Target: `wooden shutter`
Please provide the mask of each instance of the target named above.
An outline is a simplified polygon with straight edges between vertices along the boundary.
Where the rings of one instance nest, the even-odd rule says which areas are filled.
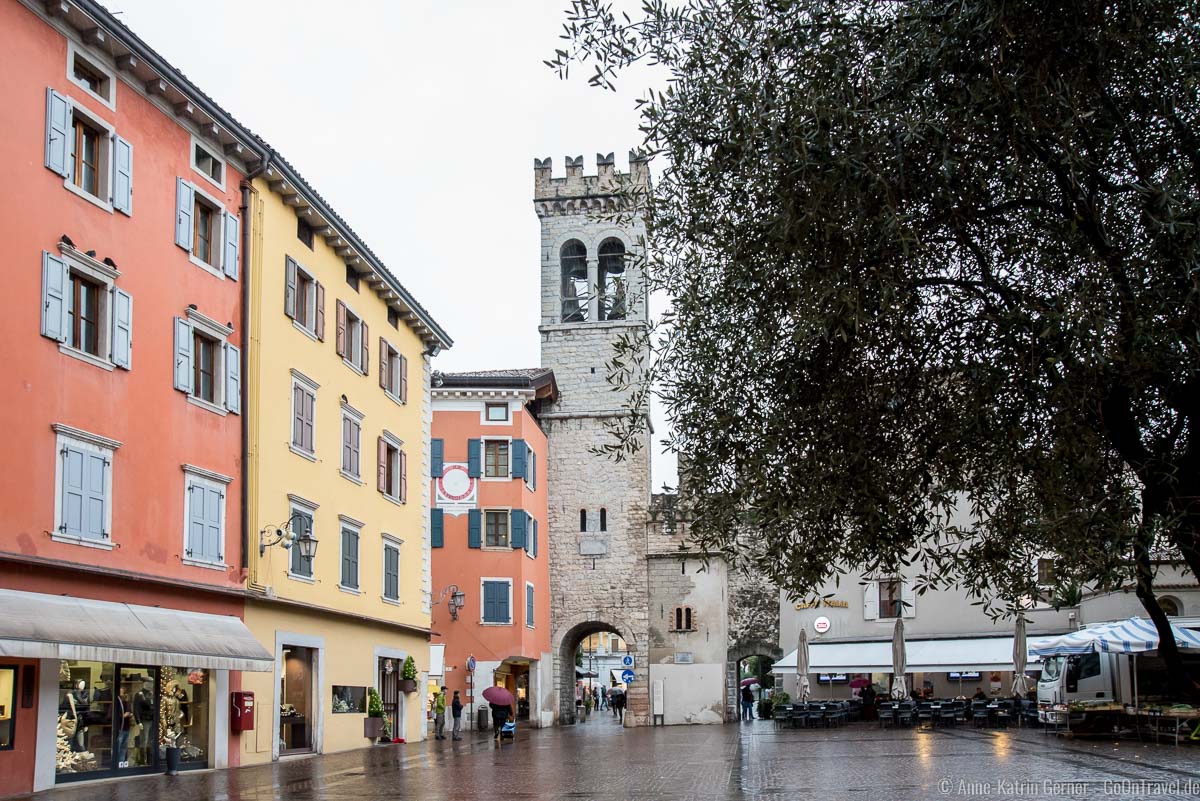
[[[306,390],[302,392],[304,405],[304,443],[303,447],[310,452],[315,451],[314,434],[315,412],[315,395],[309,391]]]
[[[66,179],[71,175],[71,159],[72,105],[66,97],[48,88],[47,91],[45,161],[45,166]]]
[[[438,548],[444,547],[444,514],[442,509],[433,507],[430,511],[431,515],[431,547]]]
[[[240,413],[240,399],[241,387],[240,372],[241,368],[240,359],[240,349],[230,343],[225,343],[225,406],[227,410],[233,413]]]
[[[174,321],[174,388],[190,394],[193,390],[193,342],[192,329],[186,320],[176,317]]]
[[[341,584],[346,587],[357,589],[359,584],[358,578],[359,574],[359,538],[358,533],[350,529],[342,528],[342,569]]]
[[[132,214],[132,145],[126,140],[118,136],[114,136],[113,144],[112,204],[114,209],[128,215]]]
[[[324,341],[325,325],[325,289],[323,284],[314,280],[313,284],[315,296],[314,308],[315,326],[314,332],[319,341]]]
[[[901,585],[902,617],[907,618],[911,618],[915,617],[915,593],[913,583],[908,580],[902,580]]]
[[[524,549],[526,540],[526,526],[527,518],[525,512],[520,509],[513,509],[510,514],[510,547],[514,549]]]
[[[298,447],[302,447],[303,443],[303,420],[304,404],[303,391],[299,385],[293,384],[293,429],[292,444]]]
[[[524,440],[514,439],[511,443],[510,451],[512,464],[511,474],[511,478],[525,479],[526,473],[527,451]]]
[[[236,215],[225,211],[224,215],[222,261],[223,270],[225,275],[235,280],[238,278],[239,270],[240,240],[240,230],[239,219]]]
[[[498,618],[498,613],[496,599],[495,582],[484,582],[483,589],[483,622],[497,622]]]
[[[190,253],[193,245],[194,188],[188,182],[181,178],[177,178],[177,197],[175,243]]]
[[[285,314],[290,318],[295,319],[297,315],[297,263],[289,257],[285,257]]]
[[[86,450],[84,454],[84,508],[82,537],[86,538],[103,539],[108,537],[108,532],[104,529],[105,513],[108,501],[107,485],[109,460],[104,454]]]
[[[482,514],[480,510],[476,509],[468,510],[468,548],[480,548],[482,544]]]
[[[384,574],[384,597],[394,600],[398,599],[399,559],[399,551],[395,546],[385,545],[384,552],[385,557]]]
[[[205,539],[205,527],[204,504],[205,488],[198,483],[188,484],[188,507],[189,527],[185,553],[186,557],[196,559],[202,558]]]
[[[390,489],[387,478],[387,442],[381,435],[377,440],[377,455],[378,459],[377,470],[377,487],[379,491],[385,494],[390,494]]]
[[[472,478],[479,478],[481,475],[481,439],[468,439],[468,476]]]
[[[59,529],[61,533],[74,536],[83,536],[83,517],[85,512],[84,493],[84,454],[82,450],[69,445],[64,445],[60,453],[62,461],[62,515]]]
[[[67,299],[68,289],[68,269],[64,260],[43,250],[43,280],[41,318],[41,334],[61,343],[66,343],[69,324]]]
[[[525,539],[523,547],[527,554],[531,551],[533,536],[533,528],[536,521],[534,520],[533,516],[526,512],[525,515],[526,520],[525,525]]]
[[[531,491],[536,490],[536,453],[532,448],[527,446],[527,459],[528,483]]]
[[[359,320],[360,332],[360,339],[361,361],[359,366],[364,374],[369,374],[369,325],[363,320]]]
[[[538,555],[539,537],[539,522],[536,518],[532,518],[532,545],[531,554],[536,559]]]
[[[336,325],[335,348],[337,355],[345,358],[347,354],[347,311],[345,305],[339,299],[336,303]]]
[[[879,582],[875,580],[871,580],[864,585],[863,592],[863,614],[865,620],[879,620]]]
[[[398,452],[399,486],[399,500],[402,504],[407,502],[407,456],[405,450],[401,449]]]
[[[390,347],[384,338],[380,337],[379,342],[379,386],[387,391],[389,390],[389,355]],[[366,341],[364,337],[364,346]]]
[[[496,582],[496,602],[499,610],[499,614],[497,618],[498,622],[511,622],[512,617],[509,605],[509,584],[500,582]]]
[[[400,401],[407,404],[408,380],[408,367],[407,358],[401,354],[398,358],[400,374],[399,388],[400,392]]]
[[[534,626],[534,589],[532,585],[526,584],[526,626]]]
[[[129,293],[115,287],[112,291],[112,325],[110,347],[112,361],[115,366],[127,369],[131,369],[132,315],[132,299]]]
[[[440,478],[444,470],[444,440],[440,438],[433,438],[431,441],[431,476],[434,478]]]

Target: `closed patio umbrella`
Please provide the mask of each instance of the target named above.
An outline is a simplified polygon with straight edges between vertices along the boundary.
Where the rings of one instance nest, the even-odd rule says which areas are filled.
[[[1024,698],[1029,690],[1026,673],[1028,656],[1027,649],[1026,622],[1022,615],[1016,622],[1014,637],[1013,652],[1014,675],[1012,685],[1012,694],[1016,697]]]
[[[797,665],[796,669],[799,682],[798,687],[799,702],[808,702],[810,695],[810,684],[809,680],[810,662],[809,650],[806,630],[801,626],[797,647]]]
[[[908,700],[910,696],[906,684],[906,650],[904,635],[903,618],[897,618],[895,626],[892,644],[893,672],[893,683],[891,697],[897,700]]]

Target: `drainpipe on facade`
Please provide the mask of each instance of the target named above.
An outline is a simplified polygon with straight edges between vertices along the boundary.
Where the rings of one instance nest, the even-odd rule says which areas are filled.
[[[248,570],[248,554],[251,547],[249,509],[249,419],[251,412],[249,401],[250,377],[248,373],[250,349],[250,285],[252,273],[250,259],[251,227],[250,222],[250,197],[254,190],[251,182],[261,175],[270,167],[274,154],[268,147],[256,167],[240,181],[241,204],[239,210],[242,220],[240,235],[242,284],[241,293],[243,340],[240,357],[241,393],[241,462],[242,470],[241,493],[242,531],[241,569]]]

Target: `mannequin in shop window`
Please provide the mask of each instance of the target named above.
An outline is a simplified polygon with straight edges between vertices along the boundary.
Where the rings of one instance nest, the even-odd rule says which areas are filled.
[[[140,748],[149,749],[151,745],[151,739],[158,728],[155,724],[156,719],[153,688],[153,683],[147,680],[133,698],[133,711],[135,724],[142,724],[140,735],[137,739]]]
[[[70,750],[77,753],[85,751],[85,736],[87,720],[90,708],[90,700],[86,681],[81,679],[77,681],[72,689],[68,691],[60,705],[60,714],[65,714],[67,719],[75,721],[76,725],[75,731],[70,740]]]

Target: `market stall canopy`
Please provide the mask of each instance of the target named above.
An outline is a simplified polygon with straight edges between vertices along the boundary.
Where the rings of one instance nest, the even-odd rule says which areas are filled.
[[[1005,671],[1013,669],[1013,636],[1000,637],[950,638],[906,641],[906,670],[910,673],[964,672],[992,670]],[[844,673],[891,673],[893,666],[892,640],[877,641],[827,642],[809,641],[809,674]],[[793,651],[772,666],[772,672],[780,674],[795,674],[797,653]],[[1030,669],[1040,670],[1039,666],[1030,664]]]
[[[1030,642],[1029,653],[1041,656],[1066,655],[1105,652],[1130,654],[1156,650],[1160,641],[1158,631],[1152,622],[1138,617],[1133,617],[1126,620],[1099,624],[1056,637],[1035,639]],[[1171,629],[1179,649],[1200,649],[1200,633],[1172,624]]]
[[[264,672],[275,670],[275,658],[256,640],[240,618],[162,608],[0,589],[0,656],[28,658],[90,660]]]

